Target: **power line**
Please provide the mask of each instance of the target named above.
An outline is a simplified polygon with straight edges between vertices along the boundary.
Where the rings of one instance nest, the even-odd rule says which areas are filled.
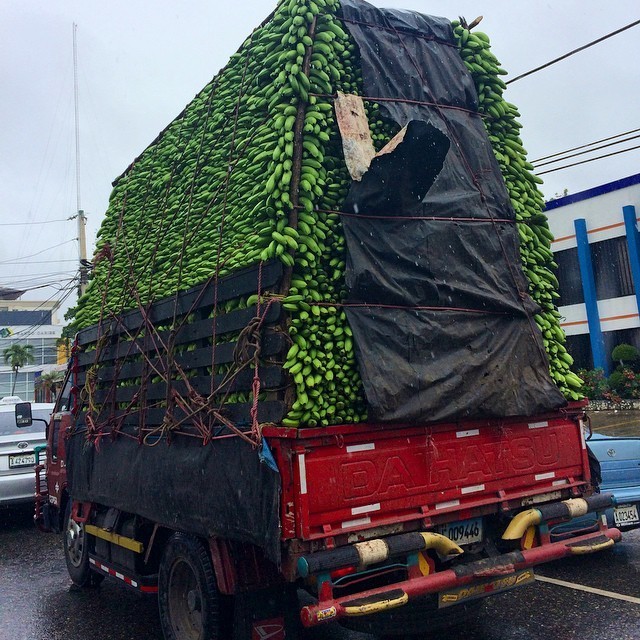
[[[605,154],[592,158],[554,168],[539,172],[535,172],[538,176],[568,168],[587,163],[604,158],[610,157],[640,148],[640,145],[639,145],[625,149],[620,150],[607,154]]]
[[[22,330],[14,333],[12,337],[16,336],[20,336],[23,338],[27,338],[35,333],[37,329],[46,324],[48,324],[43,320],[30,326]],[[64,295],[60,299],[56,301],[58,303],[57,308],[60,308],[65,300],[75,291],[75,284],[73,280],[65,287],[68,289]],[[33,310],[37,310],[52,300],[54,296],[52,295],[46,301],[41,302],[40,306]]]
[[[77,273],[75,269],[68,269],[65,271],[48,271],[45,273],[31,273],[22,278],[18,278],[15,280],[3,280],[0,286],[5,287],[11,287],[15,289],[19,288],[20,283],[32,282],[35,280],[42,280],[42,278],[53,278],[61,276],[66,276]]]
[[[42,288],[50,287],[59,290],[67,282],[71,279],[77,279],[77,271],[75,272],[62,272],[58,274],[50,274],[46,276],[40,276],[28,279],[3,281],[1,288],[7,288],[24,292]]]
[[[535,164],[543,160],[545,160],[566,154],[575,151],[582,149],[611,140],[625,136],[633,133],[640,132],[640,127],[629,131],[605,138],[586,144],[582,145],[559,152],[538,158],[534,160],[530,160],[531,164]]]
[[[30,286],[19,287],[23,292],[39,290],[45,288],[52,288],[57,289],[57,293],[59,293],[64,290],[65,290],[68,285],[69,282],[74,282],[78,280],[77,276],[75,276],[67,280],[67,285],[64,284],[59,281],[54,281],[54,282],[34,284]]]
[[[571,154],[566,154],[561,157],[536,164],[535,168],[564,161],[570,158],[594,152],[606,148],[627,142],[635,139],[640,138],[640,135],[635,135],[624,139],[598,146],[597,146]]]
[[[16,281],[20,282],[24,282],[40,278],[41,277],[51,277],[68,274],[74,273],[77,271],[74,269],[68,269],[68,270],[52,272],[51,271],[43,272],[38,272],[26,274],[24,278]],[[6,286],[7,282],[5,281],[4,285]]]
[[[28,265],[39,264],[51,264],[52,262],[59,263],[78,263],[78,259],[65,259],[59,260],[55,260],[41,261],[28,261]],[[10,260],[3,263],[4,264],[24,264],[26,263],[21,263],[17,260]]]
[[[45,287],[50,286],[58,289],[71,278],[76,278],[76,273],[72,274],[66,274],[52,277],[49,279],[41,278],[28,281],[5,281],[0,287],[24,292],[37,287]]]
[[[72,239],[52,246],[35,253],[25,256],[20,256],[14,260],[10,260],[0,261],[0,264],[8,264],[15,263],[18,261],[27,259],[36,256],[53,249],[63,246],[72,242],[77,242],[77,237]]]
[[[0,223],[0,226],[17,226],[38,225],[65,222],[72,220],[75,216],[73,218],[59,219],[55,220],[35,221],[27,222],[5,223]]]
[[[592,46],[601,42],[618,34],[639,24],[640,24],[640,20],[637,20],[627,25],[578,48],[571,51],[540,66],[522,74],[506,82],[507,85],[512,83],[518,80],[533,74],[569,57]]]

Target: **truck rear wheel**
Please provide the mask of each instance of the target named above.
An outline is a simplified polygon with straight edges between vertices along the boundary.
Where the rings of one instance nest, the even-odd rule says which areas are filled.
[[[186,534],[176,533],[169,540],[164,550],[159,572],[159,590],[158,597],[161,625],[166,640],[218,640],[222,638],[221,630],[218,592],[212,565],[207,550],[200,540]]]
[[[99,575],[90,570],[88,541],[87,535],[82,524],[75,522],[72,518],[72,505],[73,501],[69,499],[66,504],[63,528],[63,545],[64,553],[67,569],[73,583],[77,586],[81,587],[96,586],[103,580],[104,576]]]

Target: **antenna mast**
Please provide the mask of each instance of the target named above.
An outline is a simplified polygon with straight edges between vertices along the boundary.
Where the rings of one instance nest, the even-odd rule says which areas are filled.
[[[80,297],[85,293],[88,280],[86,236],[86,218],[81,207],[80,172],[80,148],[78,82],[77,45],[77,24],[73,23],[73,59],[74,81],[74,102],[75,124],[75,150],[77,214],[79,249],[79,275],[80,277],[78,291]]]

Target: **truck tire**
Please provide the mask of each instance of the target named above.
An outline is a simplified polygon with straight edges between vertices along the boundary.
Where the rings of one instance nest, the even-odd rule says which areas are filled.
[[[175,533],[168,541],[165,547],[159,569],[158,588],[158,599],[161,624],[165,640],[217,640],[222,639],[219,596],[212,564],[205,546],[198,538],[181,533]]]
[[[390,611],[360,618],[351,618],[341,621],[344,626],[352,630],[376,635],[385,638],[399,638],[415,636],[424,637],[454,629],[458,627],[472,623],[479,613],[483,605],[482,600],[469,601],[444,609],[438,609],[437,600],[432,595],[414,600],[406,605]]]
[[[105,577],[90,570],[88,541],[83,525],[74,521],[71,516],[72,500],[68,499],[66,505],[63,523],[63,548],[67,569],[73,583],[79,587],[98,586]]]

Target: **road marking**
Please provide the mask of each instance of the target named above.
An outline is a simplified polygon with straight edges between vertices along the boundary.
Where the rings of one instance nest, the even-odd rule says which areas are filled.
[[[640,604],[640,598],[620,594],[613,592],[590,587],[574,583],[543,576],[536,574],[535,579],[541,582],[547,583],[593,594],[611,598],[628,602],[635,604]]]
[[[597,430],[598,433],[608,429],[637,423],[637,418],[635,419],[629,420],[615,423],[607,425],[598,426],[593,428]]]

